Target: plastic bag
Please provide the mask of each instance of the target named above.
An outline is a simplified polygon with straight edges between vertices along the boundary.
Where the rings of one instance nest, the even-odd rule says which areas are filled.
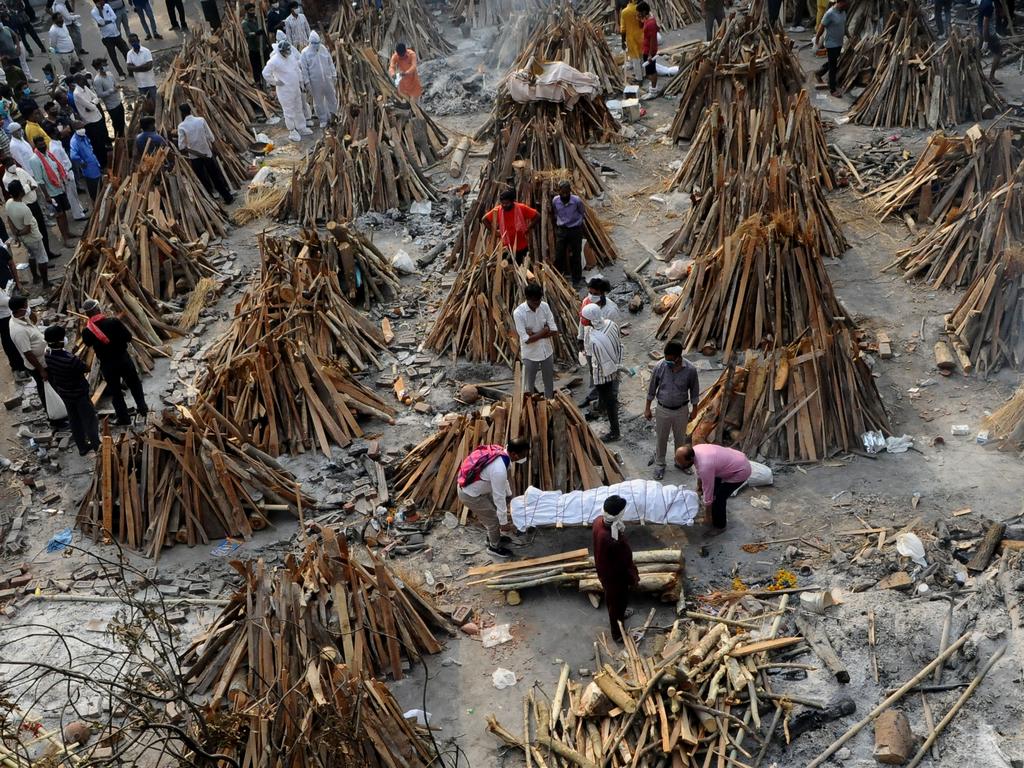
[[[892,437],[886,438],[885,445],[887,453],[905,453],[909,448],[913,446],[913,437],[905,434],[900,437]]]
[[[862,434],[861,437],[865,450],[869,454],[876,454],[885,448],[886,444],[885,438],[881,431],[869,431]]]
[[[755,461],[749,461],[751,469],[751,474],[746,483],[747,486],[751,487],[768,486],[773,485],[773,473],[770,467]]]
[[[410,255],[405,251],[400,248],[394,255],[391,260],[391,264],[399,273],[407,275],[412,274],[417,270],[414,262]]]
[[[48,418],[52,421],[56,421],[66,419],[68,415],[66,407],[63,401],[52,387],[48,381],[45,381],[44,387],[46,402],[46,409]]]
[[[913,533],[903,533],[896,538],[896,549],[900,555],[908,557],[917,564],[923,567],[928,565],[925,555],[924,545],[918,536]]]
[[[484,648],[489,648],[511,641],[510,624],[501,624],[483,630],[481,634],[482,643]]]
[[[507,669],[499,667],[492,674],[492,683],[496,689],[501,690],[515,685],[517,681],[515,673]]]

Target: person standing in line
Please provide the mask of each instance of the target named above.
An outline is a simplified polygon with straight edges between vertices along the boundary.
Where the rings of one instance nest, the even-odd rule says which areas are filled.
[[[839,61],[845,36],[847,16],[846,12],[847,4],[846,0],[839,0],[824,13],[818,26],[815,39],[815,45],[820,46],[823,38],[827,58],[824,66],[815,72],[816,82],[821,83],[823,75],[827,72],[829,90],[832,96],[838,98],[842,96],[838,88],[837,78]]]
[[[309,44],[310,26],[306,17],[302,12],[298,2],[292,1],[289,5],[289,13],[285,18],[283,23],[288,40],[296,51],[301,51]]]
[[[129,11],[126,0],[107,0],[108,4],[115,13],[117,27],[123,31],[125,39],[132,34],[129,23]]]
[[[152,6],[151,0],[132,0],[134,10],[144,31],[146,41],[153,39],[162,40],[163,36],[158,31]]]
[[[548,304],[543,301],[544,289],[537,283],[530,282],[524,289],[525,300],[513,312],[514,325],[521,344],[520,354],[523,362],[524,376],[524,392],[535,393],[537,372],[541,372],[544,388],[544,398],[551,400],[554,396],[554,346],[551,339],[557,337],[558,333],[556,322]]]
[[[603,442],[613,442],[621,439],[618,412],[619,369],[621,365],[623,352],[620,340],[618,325],[614,322],[603,318],[601,310],[596,304],[588,304],[582,311],[583,317],[591,326],[589,335],[591,366],[591,376],[597,390],[598,401],[609,422],[609,432],[602,436]]]
[[[267,83],[274,86],[282,111],[289,138],[292,142],[298,142],[305,136],[311,135],[312,131],[308,127],[302,90],[305,83],[299,55],[293,52],[291,45],[286,39],[275,44],[273,53],[261,73]]]
[[[658,82],[657,63],[659,26],[647,2],[643,0],[637,5],[638,17],[642,24],[643,35],[642,42],[642,56],[644,64],[644,71],[650,84],[648,92],[641,98],[652,99],[661,95],[661,91],[657,86]]]
[[[141,45],[141,41],[137,35],[133,34],[129,36],[130,49],[126,56],[126,67],[129,73],[133,75],[137,87],[140,93],[155,108],[157,100],[157,91],[153,56],[149,49]]]
[[[649,384],[644,414],[645,419],[655,421],[656,445],[654,459],[655,467],[654,480],[661,481],[664,477],[666,466],[666,454],[669,432],[673,435],[674,449],[678,449],[688,442],[686,425],[696,417],[696,407],[699,399],[700,387],[696,368],[683,358],[681,343],[672,340],[664,347],[664,360],[655,367]],[[656,398],[657,404],[656,412],[652,413],[652,404]]]
[[[117,416],[116,425],[127,426],[131,424],[131,417],[123,395],[122,384],[127,385],[132,394],[138,415],[144,418],[149,413],[142,384],[135,366],[128,352],[129,346],[133,338],[132,333],[122,321],[115,317],[105,317],[98,302],[92,298],[83,302],[82,311],[87,317],[87,323],[81,334],[82,343],[94,350]]]
[[[72,133],[70,126],[60,126],[61,134],[49,142],[48,150],[63,168],[66,174],[64,191],[69,203],[71,216],[74,221],[84,221],[88,219],[87,211],[82,205],[79,196],[77,181],[74,169],[74,164],[65,147],[65,140],[70,148],[70,140]]]
[[[644,74],[642,57],[643,37],[643,28],[638,16],[636,0],[630,0],[620,12],[620,31],[622,46],[626,54],[626,74],[638,85],[643,82]]]
[[[102,175],[101,167],[84,128],[76,128],[70,140],[70,155],[74,163],[78,164],[85,182],[90,197],[94,204],[96,200]]]
[[[511,464],[524,464],[530,454],[530,442],[527,438],[518,437],[511,440],[503,447],[499,445],[482,445],[473,450],[460,465],[457,478],[457,494],[459,501],[473,513],[487,531],[487,554],[494,560],[510,560],[514,554],[503,544],[512,539],[502,534],[513,534],[515,529],[511,522],[508,505],[512,494],[508,479],[508,470]]]
[[[86,456],[89,452],[98,450],[100,445],[98,415],[91,398],[87,378],[89,367],[78,357],[65,349],[66,343],[65,328],[53,325],[46,328],[43,335],[48,347],[45,354],[47,380],[63,402],[68,414],[70,430],[80,456]]]
[[[45,357],[47,346],[42,333],[33,321],[26,296],[16,295],[9,298],[9,309],[11,313],[10,332],[12,343],[21,355],[26,369],[36,384],[40,401],[45,412],[47,403],[45,383],[47,376]]]
[[[140,120],[140,126],[141,132],[135,137],[135,157],[136,161],[162,147],[167,145],[167,140],[156,131],[156,127],[155,118],[151,115],[147,115]]]
[[[55,12],[52,16],[52,23],[48,31],[49,50],[61,68],[65,77],[69,76],[71,65],[77,58],[75,43],[63,16]]]
[[[715,27],[724,23],[725,15],[725,4],[724,0],[702,0],[703,11],[705,24],[706,40],[708,43],[714,38]]]
[[[92,66],[97,71],[92,83],[93,89],[100,98],[110,120],[116,138],[123,138],[125,134],[125,111],[120,91],[107,67],[107,60],[102,58],[92,60]]]
[[[700,444],[695,446],[684,446],[677,449],[674,458],[676,466],[685,471],[693,467],[698,478],[697,492],[701,497],[705,511],[710,510],[710,521],[716,534],[725,530],[727,522],[727,502],[729,497],[749,479],[751,472],[750,462],[742,452],[731,448],[710,444]]]
[[[51,137],[42,125],[44,119],[42,110],[37,106],[35,102],[27,102],[22,111],[25,118],[24,132],[26,140],[34,147],[36,138],[42,137],[48,141]]]
[[[20,167],[26,170],[30,170],[30,165],[33,152],[31,144],[26,140],[21,123],[13,122],[6,127],[6,132],[10,137],[9,150],[11,155]]]
[[[489,224],[494,232],[500,235],[502,244],[508,253],[513,254],[517,264],[523,264],[529,250],[529,233],[538,220],[538,212],[530,206],[517,202],[514,190],[506,189],[499,194],[499,204],[483,215],[483,221]]]
[[[47,262],[57,259],[51,248],[46,222],[39,199],[38,185],[31,173],[16,165],[8,156],[2,161],[4,169],[2,180],[2,184],[9,194],[13,182],[19,182],[23,197],[21,201],[27,206],[35,221],[42,240],[42,247]],[[30,259],[33,277],[37,274],[34,265],[36,259]]]
[[[67,0],[54,0],[52,7],[52,14],[58,14],[62,17],[64,24],[74,43],[75,47],[75,52],[79,55],[84,55],[87,53],[82,44],[80,15],[72,13],[68,7]]]
[[[170,30],[182,32],[188,31],[188,26],[186,20],[185,10],[183,0],[165,0],[167,14],[171,24]]]
[[[76,79],[76,85],[74,91],[75,108],[85,125],[85,129],[101,167],[106,167],[110,144],[110,140],[105,119],[100,107],[101,102],[99,96],[89,87],[86,75],[79,75]]]
[[[3,349],[15,381],[21,381],[29,376],[28,372],[21,354],[11,339],[10,330],[12,315],[9,305],[18,288],[16,269],[11,255],[5,246],[0,245],[0,345]]]
[[[217,191],[227,205],[233,204],[234,200],[230,187],[217,161],[214,148],[215,138],[206,120],[193,114],[190,105],[184,103],[178,107],[183,121],[177,127],[179,148],[187,158],[200,181],[211,196]]]
[[[242,29],[246,39],[249,61],[255,85],[260,88],[266,87],[262,74],[263,66],[269,55],[269,42],[266,31],[258,18],[255,5],[250,3],[245,6],[245,16],[241,23]]]
[[[595,566],[603,591],[608,614],[612,639],[617,643],[623,643],[622,631],[628,616],[629,589],[639,587],[640,580],[639,573],[634,562],[632,551],[625,535],[623,518],[627,504],[625,499],[617,495],[611,495],[604,501],[602,515],[596,518],[592,525],[592,538]]]
[[[590,370],[591,366],[591,356],[589,338],[590,324],[583,320],[582,310],[588,305],[595,304],[601,309],[602,319],[608,319],[618,323],[620,316],[619,308],[607,295],[611,290],[611,283],[601,276],[593,276],[588,283],[588,293],[581,303],[580,312],[580,318],[577,330],[577,338],[581,355],[580,364]],[[597,400],[597,390],[592,380],[590,391],[582,403],[587,404]]]
[[[582,253],[585,213],[583,201],[571,192],[571,184],[567,179],[559,182],[559,194],[553,198],[552,205],[555,215],[555,261],[562,273],[570,275],[574,287],[582,283]]]
[[[325,128],[337,112],[339,106],[337,92],[337,73],[333,58],[328,49],[322,45],[319,34],[315,31],[310,34],[310,44],[303,50],[300,57],[304,78],[308,84],[314,107],[321,128]]]
[[[26,11],[27,5],[20,0],[7,0],[6,4],[10,12],[10,25],[21,39],[29,56],[34,54],[27,42],[30,37],[39,48],[39,54],[45,53],[47,49],[39,37]]]
[[[405,43],[400,42],[395,45],[395,50],[389,61],[389,74],[393,79],[397,77],[397,85],[398,92],[414,103],[422,96],[422,85],[418,73],[418,61],[416,52],[408,48]]]
[[[994,0],[981,0],[978,6],[978,15],[977,20],[980,39],[979,44],[979,54],[982,47],[987,44],[989,52],[992,56],[989,75],[990,82],[997,86],[1003,83],[996,78],[995,74],[1001,63],[1002,57],[1002,45],[996,29],[996,8]]]
[[[50,142],[43,136],[37,136],[34,145],[34,156],[32,162],[32,174],[46,201],[52,206],[64,248],[74,249],[67,217],[67,213],[71,208],[66,192],[67,174],[63,164],[49,149]]]
[[[284,22],[289,13],[288,9],[284,7],[280,0],[272,0],[266,18],[266,29],[271,34],[275,33]]]
[[[122,57],[126,57],[129,51],[128,45],[120,35],[118,27],[118,19],[116,13],[106,0],[95,0],[95,7],[91,10],[91,14],[100,32],[101,41],[108,53],[108,57],[121,79],[125,80],[125,74],[117,58],[117,53],[120,52]]]

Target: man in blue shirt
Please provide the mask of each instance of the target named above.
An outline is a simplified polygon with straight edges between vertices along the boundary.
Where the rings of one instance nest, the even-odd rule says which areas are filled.
[[[136,158],[139,159],[145,154],[156,151],[158,148],[166,145],[166,140],[155,131],[155,118],[152,116],[146,116],[141,119],[140,124],[141,131],[136,138],[135,143],[136,153]]]
[[[579,285],[582,281],[582,248],[585,213],[584,204],[579,197],[571,193],[571,183],[566,179],[559,184],[559,194],[553,198],[552,203],[556,221],[555,238],[556,251],[555,256],[556,265],[564,273],[570,274],[574,285]]]
[[[981,0],[978,7],[978,27],[980,39],[979,48],[987,43],[989,52],[992,56],[989,78],[992,83],[998,85],[1002,84],[994,75],[1001,62],[1002,54],[1002,46],[996,30],[996,8],[993,0]]]
[[[85,180],[88,191],[91,199],[95,202],[98,192],[102,171],[98,160],[84,128],[77,128],[70,139],[70,150],[69,155],[74,163],[80,168],[82,176]],[[64,130],[70,130],[66,126]]]
[[[831,95],[837,98],[843,94],[838,90],[837,77],[839,60],[846,31],[847,16],[846,12],[847,4],[846,0],[837,0],[836,4],[825,12],[817,29],[815,40],[816,45],[820,45],[824,37],[824,46],[827,56],[826,64],[815,73],[816,81],[820,83],[823,75],[827,72],[828,76],[828,85]]]

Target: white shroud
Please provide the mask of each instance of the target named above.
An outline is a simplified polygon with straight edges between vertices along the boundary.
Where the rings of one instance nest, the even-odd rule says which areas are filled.
[[[524,495],[514,498],[511,503],[511,518],[519,531],[532,527],[590,525],[602,512],[604,501],[611,495],[622,496],[627,502],[623,521],[657,524],[690,525],[695,520],[699,507],[697,494],[689,489],[672,485],[664,485],[653,480],[635,479],[614,485],[566,493],[558,491],[543,491],[530,486]]]

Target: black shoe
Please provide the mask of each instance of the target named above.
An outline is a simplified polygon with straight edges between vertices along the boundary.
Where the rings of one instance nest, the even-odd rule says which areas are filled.
[[[145,41],[150,41],[152,38],[152,36],[147,34],[144,38]]]
[[[180,29],[178,25],[174,24],[173,23],[170,27],[170,30],[173,31],[177,31]]]
[[[615,442],[619,440],[621,436],[619,433],[608,433],[601,437],[601,440],[606,443],[611,442]]]
[[[486,551],[489,556],[493,559],[500,560],[511,560],[514,554],[506,548],[500,545],[496,547],[488,545]]]
[[[164,39],[162,35],[158,33],[153,35],[153,37],[158,40],[162,40]]]

